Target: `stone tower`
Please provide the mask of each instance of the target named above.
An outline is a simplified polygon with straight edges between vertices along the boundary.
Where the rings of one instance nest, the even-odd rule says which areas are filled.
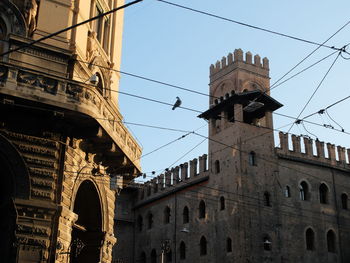
[[[241,245],[244,244],[241,256],[256,261],[258,253],[254,254],[255,240],[260,239],[265,233],[270,233],[272,226],[264,225],[270,211],[260,213],[253,204],[257,201],[250,197],[255,196],[263,201],[265,195],[273,196],[276,185],[273,178],[278,169],[276,164],[265,161],[274,159],[274,142],[272,118],[272,112],[282,106],[282,105],[269,96],[269,63],[267,58],[261,60],[259,55],[255,55],[253,60],[250,51],[243,55],[242,49],[238,49],[210,67],[210,96],[209,109],[198,117],[209,120],[209,168],[212,174],[218,174],[210,178],[211,184],[229,193],[236,193],[227,198],[238,199],[237,208],[239,216],[234,217],[235,225],[239,231]],[[246,231],[258,225],[262,227],[253,231]],[[227,218],[226,222],[231,220]]]

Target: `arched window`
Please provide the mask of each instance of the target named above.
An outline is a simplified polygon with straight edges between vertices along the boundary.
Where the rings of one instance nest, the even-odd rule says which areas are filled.
[[[320,203],[323,204],[328,204],[329,202],[329,190],[327,186],[323,183],[322,183],[319,188]]]
[[[336,244],[335,246],[336,238],[335,233],[331,230],[330,229],[327,233],[327,246],[328,252],[333,253],[337,252],[336,251]]]
[[[232,242],[231,238],[227,238],[226,243],[226,251],[228,252],[232,252]]]
[[[157,263],[157,256],[156,251],[154,248],[151,252],[151,256],[150,260],[151,258],[151,263]]]
[[[189,210],[187,206],[185,206],[183,210],[183,224],[189,223]]]
[[[220,164],[219,160],[216,160],[215,163],[214,167],[215,165],[215,172],[216,174],[220,173]]]
[[[272,245],[271,238],[267,235],[266,234],[263,238],[263,247],[265,251],[271,251],[272,247]]]
[[[180,260],[182,260],[186,259],[186,246],[184,242],[182,241],[180,244]]]
[[[141,232],[143,228],[143,219],[141,215],[139,215],[137,221],[138,230]]]
[[[264,193],[264,205],[267,206],[271,206],[270,193],[266,191]]]
[[[170,208],[167,206],[164,210],[164,223],[166,224],[170,223]]]
[[[285,193],[284,191],[285,197],[289,198],[290,196],[291,198],[290,187],[288,185],[286,186],[285,187]]]
[[[205,218],[206,212],[206,206],[204,201],[202,200],[201,199],[199,206],[199,218]]]
[[[225,199],[222,195],[220,198],[220,210],[224,210],[225,208]]]
[[[167,253],[166,251],[166,262],[172,262],[172,252],[170,249]]]
[[[256,156],[255,151],[254,153],[253,151],[249,153],[249,165],[254,166],[258,165],[256,163]]]
[[[142,252],[140,256],[139,262],[142,263],[146,263],[146,253],[144,252]]]
[[[300,199],[306,201],[304,200],[309,200],[310,198],[309,188],[307,183],[304,181],[300,183],[299,187],[300,195]]]
[[[305,233],[306,247],[307,250],[314,250],[315,246],[315,236],[314,231],[310,228],[308,228]]]
[[[101,95],[104,95],[104,90],[103,81],[102,77],[100,73],[96,72],[97,80],[96,87],[98,91]]]
[[[203,235],[200,240],[200,254],[201,256],[206,255],[207,255],[207,241],[205,237]]]
[[[153,226],[153,217],[152,213],[149,213],[147,218],[148,222],[148,229],[151,229]]]
[[[342,210],[343,209],[348,209],[348,195],[344,193],[341,195]]]

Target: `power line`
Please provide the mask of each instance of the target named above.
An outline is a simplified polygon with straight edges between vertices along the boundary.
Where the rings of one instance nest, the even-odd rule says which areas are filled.
[[[12,49],[10,49],[0,54],[0,57],[3,56],[7,55],[14,52],[18,51],[22,49],[27,48],[35,44],[63,33],[80,26],[98,19],[103,18],[103,17],[113,13],[140,2],[144,0],[136,0],[119,7],[118,7],[106,12],[91,18],[83,21],[79,23],[60,30],[38,39],[22,45],[16,48]]]
[[[283,81],[277,84],[277,82],[274,83],[276,84],[271,85],[270,90],[270,91],[274,89],[288,81],[292,79],[300,74],[313,67],[321,62],[325,60],[333,55],[339,51],[335,51],[317,61],[309,66],[296,73],[290,77]]]
[[[268,29],[249,24],[245,23],[235,20],[227,18],[211,13],[192,8],[178,4],[170,2],[163,0],[157,0],[157,1],[173,6],[188,10],[197,13],[212,17],[240,25],[258,30],[277,35],[295,40],[311,44],[316,45],[320,47],[325,47],[331,49],[340,51],[342,49],[331,46],[325,45],[325,42],[321,44],[316,42],[289,35],[275,31]],[[349,24],[350,24],[349,20],[341,29],[337,31],[337,33]]]
[[[300,119],[299,121],[304,122],[318,126],[329,129],[331,127],[329,127],[325,124],[321,124],[309,121],[304,119]],[[273,114],[277,115],[291,119],[298,120],[296,117],[291,116],[284,114],[273,112]],[[332,130],[350,135],[350,133],[334,128],[331,128]],[[288,126],[292,124],[292,123],[289,124],[285,126]],[[298,124],[297,122],[296,124]],[[294,122],[295,124],[295,121]]]
[[[295,120],[298,120],[301,115],[304,111],[314,96],[318,90],[329,73],[333,67],[339,57],[341,53],[340,51],[337,56],[327,71],[318,85],[305,105],[301,111],[298,115],[297,119]],[[288,132],[288,134],[290,130],[291,130],[294,125],[294,122],[289,129]]]

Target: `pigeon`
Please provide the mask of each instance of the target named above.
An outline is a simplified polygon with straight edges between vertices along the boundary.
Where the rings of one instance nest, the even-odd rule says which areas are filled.
[[[180,98],[178,97],[176,97],[177,99],[175,103],[172,108],[172,110],[176,110],[174,109],[180,106],[182,102]]]

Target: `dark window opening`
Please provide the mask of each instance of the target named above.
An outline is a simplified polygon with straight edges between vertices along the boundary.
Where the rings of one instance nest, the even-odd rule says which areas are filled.
[[[231,238],[227,238],[226,243],[226,251],[228,252],[232,252],[232,242]]]
[[[103,28],[102,27],[104,19],[105,18],[101,17],[100,18],[95,20],[94,26],[94,30],[96,33],[96,37],[101,43],[102,39],[102,32]],[[97,16],[102,15],[103,11],[97,6],[96,7],[96,12],[95,16]]]
[[[220,198],[220,210],[224,210],[225,208],[225,199],[222,195]]]
[[[149,184],[147,187],[147,196],[150,196],[151,194],[151,187]]]
[[[189,210],[187,206],[185,206],[183,210],[183,224],[189,223]]]
[[[343,209],[347,210],[348,208],[348,198],[347,194],[343,193],[341,196],[342,209]]]
[[[314,250],[315,246],[314,241],[315,243],[315,236],[314,231],[310,228],[309,227],[306,231],[306,249],[311,251]]]
[[[167,206],[164,210],[164,223],[166,224],[170,223],[170,215],[171,217],[170,212],[171,212],[169,207]]]
[[[300,183],[299,187],[300,199],[304,201],[308,201],[310,198],[309,188],[307,183],[304,181]]]
[[[206,255],[207,255],[207,241],[205,237],[203,235],[200,240],[200,254],[201,256]]]
[[[157,256],[156,251],[154,248],[151,252],[151,256],[150,260],[151,258],[151,263],[157,263]]]
[[[329,230],[327,234],[327,246],[328,252],[333,253],[337,252],[336,251],[336,247],[335,243],[336,239],[335,234],[332,230]]]
[[[268,192],[264,192],[264,205],[267,206],[271,206],[270,193]]]
[[[258,165],[256,163],[256,156],[255,151],[254,153],[253,151],[249,153],[249,164],[250,166],[254,166]]]
[[[322,183],[319,188],[320,202],[322,204],[328,204],[329,202],[329,191],[328,187],[324,184]]]
[[[205,218],[206,212],[206,206],[204,201],[202,200],[201,199],[199,206],[199,218]]]
[[[186,246],[184,242],[182,241],[180,244],[180,260],[182,260],[186,259]]]
[[[216,160],[215,163],[215,172],[216,174],[220,173],[220,164],[219,160]]]
[[[290,188],[291,187],[287,186],[285,188],[285,194],[284,192],[285,196],[286,197],[288,198],[291,197]]]

